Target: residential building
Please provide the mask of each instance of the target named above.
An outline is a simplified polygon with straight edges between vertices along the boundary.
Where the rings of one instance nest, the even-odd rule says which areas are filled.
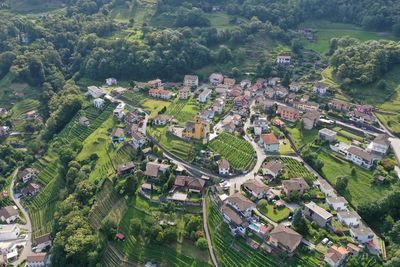
[[[322,128],[324,129],[319,130],[319,137],[323,140],[330,142],[332,142],[336,141],[337,133],[334,131],[327,128]]]
[[[216,86],[223,83],[224,79],[224,76],[222,74],[216,73],[214,73],[209,76],[209,80],[211,85]]]
[[[287,88],[280,86],[275,89],[275,97],[279,99],[283,99],[287,97],[289,93]]]
[[[88,127],[90,126],[90,122],[88,118],[85,116],[81,116],[79,119],[79,123],[81,126]]]
[[[332,197],[328,197],[326,198],[326,202],[329,206],[330,208],[336,210],[334,211],[338,211],[347,210],[347,206],[348,204],[347,200],[343,197],[342,196],[336,197],[338,196],[334,196]]]
[[[105,103],[105,101],[104,100],[100,98],[97,98],[93,100],[93,104],[95,108],[96,107],[98,109],[102,109],[104,107]]]
[[[378,154],[385,155],[387,152],[390,146],[389,136],[385,134],[379,134],[379,135],[375,137],[375,138],[368,146],[367,151]]]
[[[224,109],[225,104],[224,100],[220,99],[216,99],[212,105],[212,109],[214,112],[218,114],[222,114]]]
[[[280,224],[274,228],[270,233],[269,244],[290,254],[293,254],[296,249],[297,249],[301,242],[303,237],[298,233],[290,228],[285,226],[281,224]]]
[[[125,115],[125,108],[126,104],[122,102],[123,103],[119,103],[118,105],[113,111],[114,116],[118,118],[118,119],[122,119]]]
[[[223,84],[228,86],[231,87],[235,85],[236,81],[235,79],[231,78],[229,78],[225,77],[223,83]]]
[[[282,119],[292,122],[294,122],[300,117],[300,113],[299,110],[296,109],[291,107],[280,105],[279,104],[276,113],[280,115]]]
[[[313,129],[317,124],[320,118],[320,113],[317,111],[308,111],[302,116],[303,126],[304,124],[304,129],[309,130]]]
[[[9,225],[0,225],[0,242],[4,241],[13,240],[17,239],[19,236],[21,231],[20,230],[19,226],[16,224],[11,224]]]
[[[334,188],[324,179],[319,179],[314,183],[318,186],[322,193],[324,193],[326,197],[336,196],[336,194]]]
[[[347,112],[351,110],[353,106],[353,104],[342,100],[336,99],[332,99],[328,104],[328,105],[330,108],[338,111]]]
[[[105,95],[105,93],[103,89],[99,88],[96,86],[88,86],[87,89],[88,89],[87,94],[91,96],[96,99],[97,98],[99,98]]]
[[[351,114],[350,120],[354,121],[355,122],[366,124],[373,124],[376,120],[374,116],[372,115],[360,112],[358,110],[354,110]]]
[[[170,91],[166,90],[163,88],[154,88],[149,90],[149,95],[155,98],[159,98],[161,99],[168,100],[172,97],[172,93]]]
[[[357,105],[356,107],[356,111],[358,111],[358,112],[370,115],[374,115],[373,114],[374,107],[370,105]]]
[[[362,248],[360,246],[350,243],[347,244],[347,249],[351,255],[356,256],[361,252]]]
[[[119,176],[124,176],[130,174],[132,174],[135,169],[136,166],[134,162],[130,161],[131,162],[124,163],[117,166],[117,172]]]
[[[277,64],[290,64],[291,62],[291,56],[287,54],[281,54],[283,55],[279,55],[277,58]]]
[[[272,88],[271,87],[267,87],[264,91],[265,96],[270,99],[273,99],[275,96],[276,91]]]
[[[223,204],[221,208],[221,212],[223,216],[224,221],[228,224],[232,234],[237,235],[235,234],[245,235],[247,229],[249,225],[245,217],[238,213],[235,209],[230,206],[226,204]]]
[[[189,87],[198,87],[199,83],[199,79],[198,76],[194,75],[185,75],[184,78],[184,86]]]
[[[206,88],[199,94],[198,99],[198,101],[202,103],[206,103],[209,99],[211,96],[212,91],[210,89]]]
[[[147,139],[143,133],[139,131],[137,127],[136,126],[132,126],[131,129],[131,133],[132,141],[131,139],[132,146],[136,149],[142,148],[147,143]]]
[[[0,126],[0,138],[5,137],[7,137],[9,135],[10,131],[10,127],[6,126]]]
[[[263,183],[255,179],[251,179],[242,184],[243,189],[254,197],[258,199],[264,198],[268,193],[269,189],[269,187]]]
[[[146,169],[144,175],[150,177],[154,178],[158,178],[160,174],[165,174],[170,167],[170,165],[154,162],[148,162],[146,166]]]
[[[159,126],[163,126],[170,122],[171,121],[171,117],[169,115],[161,114],[159,115],[153,120],[153,124]]]
[[[280,84],[281,81],[279,77],[273,77],[269,79],[267,84],[271,86],[275,86],[279,84]]]
[[[272,160],[263,164],[261,168],[263,175],[267,175],[273,177],[271,178],[275,178],[278,176],[282,173],[284,169],[284,164],[280,161],[276,160]]]
[[[229,162],[225,159],[222,159],[217,162],[218,164],[218,168],[220,176],[221,175],[228,175],[230,170],[230,166]]]
[[[162,86],[162,81],[160,79],[156,79],[154,80],[148,81],[147,84],[149,87],[154,88],[158,88]]]
[[[252,211],[256,208],[256,204],[254,203],[250,200],[242,195],[241,193],[237,192],[226,199],[226,204],[230,205],[230,206],[246,218],[248,218],[252,215]]]
[[[18,213],[17,209],[12,206],[7,206],[0,209],[0,220],[4,223],[5,221],[8,225],[9,224],[16,221],[18,218]]]
[[[183,100],[188,99],[190,96],[191,92],[190,87],[186,86],[182,87],[179,91],[179,98]]]
[[[297,91],[301,90],[302,86],[303,85],[297,82],[291,82],[289,86],[289,90],[295,92],[299,92]]]
[[[314,84],[313,91],[314,93],[322,96],[326,94],[329,89],[329,86],[323,82],[317,82]]]
[[[277,137],[276,137],[274,133],[270,133],[268,134],[262,134],[261,137],[261,142],[264,148],[267,152],[279,152],[279,141]]]
[[[290,196],[293,194],[299,194],[301,195],[308,191],[310,188],[306,181],[302,178],[293,178],[289,180],[283,180],[282,183],[283,190],[286,196]]]
[[[349,227],[355,227],[359,226],[361,218],[360,217],[355,211],[349,211],[343,210],[337,212],[337,217],[340,223]]]
[[[41,188],[39,184],[33,182],[29,182],[26,187],[21,190],[23,191],[21,191],[24,196],[34,196],[39,193]]]
[[[328,222],[332,219],[333,215],[324,209],[313,202],[312,202],[305,204],[304,212],[305,216],[311,219],[317,223],[320,227],[325,227]]]
[[[319,104],[315,102],[309,101],[294,101],[293,104],[294,107],[300,110],[305,111],[318,111],[319,107]]]
[[[31,111],[30,111],[24,114],[24,119],[27,120],[35,120],[39,118],[40,116],[37,110],[33,110]]]
[[[210,123],[206,120],[201,118],[201,114],[199,112],[195,117],[195,121],[193,122],[187,122],[184,129],[181,135],[185,138],[200,140],[207,141],[210,131]]]
[[[349,251],[345,248],[340,246],[332,245],[325,254],[324,257],[324,261],[328,263],[329,265],[333,267],[337,267],[342,266],[345,262],[349,253]]]
[[[247,80],[242,80],[240,84],[240,87],[243,89],[250,88],[252,84],[252,82],[250,80],[246,79]]]
[[[33,168],[26,168],[20,171],[19,171],[17,176],[18,178],[18,180],[20,180],[24,183],[26,183],[31,180],[35,178],[39,172],[37,169]]]
[[[349,146],[351,147],[347,149],[347,152],[346,159],[360,166],[368,169],[372,167],[374,158],[371,154],[364,150],[358,147],[354,146]]]
[[[111,138],[113,143],[120,143],[124,141],[125,139],[125,134],[123,129],[121,128],[117,128],[113,129],[113,130],[111,134]]]
[[[47,264],[48,258],[46,253],[33,253],[35,254],[28,255],[26,261],[26,267],[43,267],[47,266]]]
[[[357,227],[351,227],[350,230],[350,234],[355,241],[361,244],[364,244],[369,242],[373,240],[374,236],[375,236],[373,232],[370,228],[363,225],[361,225]]]
[[[40,252],[47,248],[52,246],[52,241],[50,233],[43,235],[37,238],[36,239],[34,243],[35,245],[35,251],[38,252],[38,251]]]
[[[106,80],[106,84],[109,86],[117,85],[117,79],[113,78],[107,78]]]
[[[230,93],[230,87],[228,85],[222,84],[220,84],[216,86],[215,91],[217,94],[222,95],[226,95],[229,91]]]
[[[194,192],[199,193],[203,192],[205,187],[206,181],[201,179],[189,176],[177,176],[175,177],[174,188],[179,188],[188,190],[190,192]]]
[[[261,135],[262,133],[263,132],[269,129],[268,122],[268,121],[267,117],[258,117],[260,118],[256,118],[253,122],[254,131],[255,135]]]

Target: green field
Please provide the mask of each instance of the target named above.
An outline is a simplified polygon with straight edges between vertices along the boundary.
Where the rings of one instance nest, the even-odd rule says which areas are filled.
[[[313,142],[314,140],[318,135],[318,129],[304,130],[303,128],[301,131],[300,127],[296,127],[290,128],[292,127],[288,127],[286,128],[290,135],[290,137],[297,149],[301,149],[304,146]]]
[[[371,171],[364,169],[338,157],[331,155],[324,151],[320,151],[317,156],[324,162],[324,166],[322,169],[322,174],[330,183],[334,185],[338,176],[345,176],[349,177],[349,181],[347,189],[342,195],[353,205],[357,207],[361,204],[375,202],[382,198],[392,190],[392,186],[376,185],[373,182],[373,176]],[[351,172],[353,166],[356,170],[356,175],[352,177]]]
[[[290,210],[286,207],[281,207],[275,208],[273,204],[261,205],[263,204],[258,204],[257,207],[258,210],[265,216],[278,223],[284,220],[289,216],[290,212]]]
[[[126,102],[126,103],[136,107],[140,107],[146,110],[146,111],[150,113],[150,118],[153,118],[157,116],[159,111],[165,107],[168,108],[171,104],[173,102],[168,101],[151,98],[150,96],[145,96],[143,93],[139,92],[126,92],[121,99],[122,100]]]
[[[230,22],[231,16],[224,12],[215,12],[213,13],[208,13],[206,14],[206,18],[208,18],[211,24],[211,26],[219,30],[228,29],[235,27]]]
[[[195,101],[197,100],[192,98],[188,100],[181,100],[177,98],[173,101],[171,105],[168,106],[166,114],[174,117],[179,123],[179,124],[183,126],[187,121],[193,121],[195,116],[201,109],[200,104]]]
[[[218,137],[212,140],[209,144],[209,148],[215,152],[221,155],[224,159],[228,160],[232,168],[239,170],[249,170],[255,162],[255,152],[251,144],[244,139],[233,135],[228,133],[221,133]]]
[[[11,8],[11,11],[21,13],[37,13],[48,12],[63,7],[63,6],[62,2],[57,0],[49,1],[41,1],[21,0],[17,1],[11,0],[4,1],[9,3]]]
[[[302,163],[297,160],[293,158],[283,157],[270,157],[266,159],[268,160],[267,161],[277,160],[282,162],[285,166],[283,174],[283,178],[285,179],[289,179],[303,177],[310,185],[316,178]]]
[[[311,28],[316,30],[317,41],[314,43],[307,42],[306,47],[315,51],[319,53],[324,54],[329,51],[329,43],[331,38],[338,38],[342,37],[347,36],[358,39],[362,41],[385,39],[393,40],[397,39],[389,33],[382,33],[376,32],[366,31],[361,28],[351,24],[340,23],[336,23],[325,21],[309,21],[302,24],[301,28]]]
[[[134,26],[139,27],[143,26],[144,22],[145,24],[150,25],[153,16],[156,10],[155,6],[157,2],[153,0],[148,0],[144,1],[124,1],[127,3],[123,4],[117,5],[111,10],[110,15],[111,18],[118,22],[128,23],[131,18],[134,22]]]

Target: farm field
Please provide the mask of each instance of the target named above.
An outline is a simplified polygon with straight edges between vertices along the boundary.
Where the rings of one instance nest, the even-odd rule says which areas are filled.
[[[168,106],[166,114],[174,117],[179,123],[179,124],[183,126],[187,121],[191,121],[195,118],[194,117],[201,109],[198,104],[196,100],[192,98],[188,100],[181,100],[177,98],[173,101],[171,105]]]
[[[165,107],[167,108],[172,104],[170,103],[172,102],[163,100],[155,99],[146,96],[142,93],[138,92],[127,92],[120,98],[128,104],[133,106],[140,107],[144,109],[150,113],[150,118],[152,118],[156,117],[159,111]]]
[[[283,175],[284,179],[289,179],[302,177],[310,184],[317,178],[300,162],[295,159],[286,157],[271,157],[267,159],[269,161],[274,160],[278,160],[284,163],[285,167]]]
[[[301,259],[297,254],[292,259],[278,254],[272,255],[260,250],[254,250],[246,244],[245,240],[239,237],[233,237],[230,233],[228,225],[224,222],[216,204],[207,196],[207,204],[210,232],[213,245],[219,265],[223,267],[238,266],[236,267],[255,266],[308,266],[312,267],[320,266],[320,260],[318,254],[301,255]]]
[[[265,205],[259,203],[257,206],[257,208],[261,213],[275,222],[279,223],[289,217],[290,211],[287,207],[281,207],[275,208],[273,204],[269,204]]]
[[[220,154],[224,159],[228,160],[231,166],[232,167],[237,170],[246,170],[250,169],[255,162],[255,152],[251,144],[242,138],[226,133],[221,133],[218,137],[212,140],[209,144],[209,148],[215,152]]]
[[[293,142],[297,149],[301,148],[305,145],[311,143],[318,135],[318,129],[306,130],[301,130],[297,127],[289,127],[285,128],[287,129]]]
[[[366,31],[359,27],[350,24],[340,23],[335,23],[321,20],[317,21],[310,21],[303,23],[302,28],[311,28],[317,31],[316,34],[317,40],[315,43],[307,42],[306,47],[315,51],[321,54],[326,54],[329,50],[329,42],[331,38],[338,38],[342,37],[347,36],[358,39],[362,41],[383,39],[396,40],[390,33],[383,33],[368,31]]]
[[[392,186],[386,186],[382,185],[378,186],[373,184],[373,179],[372,172],[357,166],[347,161],[323,151],[318,152],[318,156],[324,163],[322,170],[322,174],[330,183],[334,185],[338,176],[345,176],[349,177],[349,181],[347,189],[343,196],[353,205],[357,207],[361,204],[373,202],[382,198],[392,190]],[[354,166],[356,173],[355,177],[351,175],[351,171]]]

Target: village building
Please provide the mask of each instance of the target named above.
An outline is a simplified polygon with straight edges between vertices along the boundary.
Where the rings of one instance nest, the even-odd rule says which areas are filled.
[[[278,139],[273,132],[268,134],[262,134],[260,140],[260,141],[264,148],[267,152],[279,152],[279,146],[280,144]]]
[[[186,86],[182,87],[179,91],[179,97],[181,100],[185,100],[189,98],[191,93],[190,87]]]
[[[117,85],[117,79],[113,78],[107,78],[106,80],[106,84],[109,86]]]
[[[230,170],[230,166],[229,162],[225,159],[222,159],[217,162],[218,164],[218,170],[220,175],[228,175]]]
[[[172,93],[170,91],[166,90],[163,88],[154,88],[149,90],[149,95],[155,98],[159,98],[161,99],[168,100],[172,97]]]
[[[210,130],[210,124],[208,121],[201,118],[201,114],[198,113],[195,117],[195,121],[193,122],[187,122],[184,129],[182,133],[182,137],[192,139],[207,141],[209,136]]]
[[[331,197],[327,197],[326,199],[326,203],[328,204],[330,208],[336,211],[340,211],[347,210],[348,203],[346,199],[345,198],[341,196],[337,197],[338,196],[333,196]]]
[[[104,90],[96,86],[88,86],[87,89],[88,89],[87,94],[96,99],[101,97],[105,95],[105,94]]]
[[[163,114],[158,115],[153,121],[153,124],[157,126],[163,126],[167,124],[171,121],[171,116]]]
[[[26,267],[44,267],[48,265],[48,257],[46,253],[33,253],[35,254],[28,255],[26,261]]]
[[[125,139],[125,134],[123,129],[121,128],[116,128],[112,130],[111,137],[112,141],[115,145],[115,143],[120,143],[124,141]]]
[[[319,179],[315,182],[314,182],[316,186],[318,186],[321,192],[325,194],[326,197],[336,196],[336,194],[334,188],[324,179]]]
[[[297,92],[301,90],[302,86],[302,84],[294,81],[295,82],[291,82],[289,86],[289,90],[295,92]]]
[[[260,117],[256,119],[255,119],[253,123],[254,130],[254,134],[256,135],[260,135],[264,132],[269,129],[268,123],[268,119],[265,117]]]
[[[313,129],[317,124],[319,121],[320,117],[320,113],[317,111],[308,111],[304,114],[303,114],[302,118],[304,129],[309,130]]]
[[[126,104],[122,102],[120,103],[119,103],[117,107],[113,110],[113,115],[119,119],[122,119],[125,115],[125,108]]]
[[[18,180],[23,181],[21,182],[26,183],[31,180],[37,177],[37,175],[39,172],[37,169],[33,168],[26,168],[20,171],[19,171],[17,176],[18,178]]]
[[[104,100],[100,98],[97,98],[93,100],[93,104],[95,108],[100,109],[102,109],[104,107],[105,103],[105,101]]]
[[[372,241],[375,235],[371,229],[370,228],[363,225],[361,225],[357,227],[351,227],[350,230],[350,234],[353,239],[357,242],[361,244],[364,244],[369,242]]]
[[[221,212],[223,216],[224,221],[228,224],[232,234],[235,235],[239,234],[243,236],[244,236],[249,225],[245,217],[240,214],[233,208],[227,204],[223,204],[221,208]]]
[[[292,106],[300,110],[305,111],[318,111],[319,107],[319,104],[311,101],[294,101]]]
[[[205,103],[210,99],[212,91],[210,89],[206,88],[199,94],[198,99],[198,101],[202,103]]]
[[[147,85],[151,88],[158,88],[162,86],[162,81],[160,79],[157,79],[149,81],[148,80]]]
[[[251,217],[252,213],[252,211],[256,208],[256,204],[254,203],[250,200],[242,195],[241,193],[237,192],[226,199],[226,204],[230,205],[233,209],[240,213],[240,214],[246,218],[247,218]]]
[[[79,119],[79,123],[81,126],[88,127],[90,126],[90,122],[88,118],[85,116],[81,116]]]
[[[267,87],[264,91],[265,96],[270,99],[273,99],[275,96],[276,91],[272,88],[271,87]]]
[[[337,212],[337,216],[338,220],[340,223],[349,227],[358,227],[360,223],[361,217],[354,211],[349,211],[343,210]]]
[[[24,119],[29,121],[30,120],[35,120],[39,118],[40,116],[37,110],[34,110],[30,111],[24,114]]]
[[[235,85],[236,81],[235,79],[231,78],[229,78],[225,77],[223,83],[223,84],[228,86],[231,87]]]
[[[290,64],[291,62],[291,56],[287,54],[281,54],[283,55],[279,55],[277,58],[277,64]]]
[[[362,167],[369,169],[372,167],[374,158],[371,154],[364,150],[358,147],[354,146],[350,146],[347,150],[347,152],[346,159]]]
[[[210,75],[209,78],[210,83],[212,86],[216,86],[223,83],[224,79],[224,76],[222,74],[216,73],[214,73]]]
[[[290,197],[290,196],[294,194],[298,194],[302,195],[306,192],[309,191],[310,188],[306,181],[302,178],[301,177],[299,178],[293,178],[289,180],[283,180],[282,183],[283,190],[286,196]]]
[[[275,89],[275,97],[278,99],[283,99],[287,97],[289,93],[288,89],[287,89],[284,87],[280,86]]]
[[[255,179],[251,179],[242,184],[243,189],[254,197],[258,199],[261,199],[268,195],[269,189],[269,187],[263,183]]]
[[[270,86],[275,86],[279,84],[280,84],[281,80],[279,77],[273,77],[269,79],[268,78],[268,83],[266,83]]]
[[[36,252],[40,252],[46,249],[47,248],[52,246],[52,241],[50,233],[43,235],[39,237],[34,241],[35,249]]]
[[[328,104],[328,106],[332,109],[343,112],[347,112],[351,110],[353,106],[353,104],[339,99],[332,99]]]
[[[175,179],[174,185],[174,189],[170,191],[174,191],[177,189],[183,189],[190,192],[200,193],[203,192],[205,187],[206,181],[201,179],[189,176],[176,176]]]
[[[131,136],[132,138],[131,143],[134,148],[137,149],[141,148],[146,145],[147,141],[147,139],[143,133],[138,130],[136,126],[132,126],[131,129]]]
[[[278,105],[278,109],[277,109],[276,113],[280,115],[282,119],[292,122],[295,122],[300,116],[300,111],[294,108],[281,105]]]
[[[313,91],[314,93],[322,96],[326,94],[329,89],[329,86],[323,82],[316,82],[313,87]]]
[[[385,155],[387,152],[390,146],[389,136],[385,134],[379,134],[379,135],[375,137],[375,138],[368,146],[367,151],[378,154]]]
[[[352,111],[350,115],[351,115],[350,120],[351,120],[358,123],[367,124],[372,124],[376,121],[374,116],[372,115],[360,112],[357,110],[353,110],[355,111]]]
[[[8,225],[0,225],[0,242],[12,240],[14,240],[18,238],[21,232],[19,227],[18,224],[10,224]]]
[[[146,166],[146,169],[144,175],[153,178],[158,178],[160,174],[165,174],[170,167],[170,165],[157,163],[155,162],[148,162]]]
[[[244,81],[243,79],[240,83],[240,87],[243,89],[250,88],[252,84],[252,82],[250,80],[246,79]]]
[[[304,212],[305,216],[311,219],[317,223],[320,227],[325,227],[328,222],[333,218],[333,215],[312,201],[306,204],[305,205]]]
[[[345,262],[349,253],[349,252],[346,248],[334,245],[332,246],[331,246],[325,254],[324,257],[324,261],[328,263],[329,265],[333,267],[337,267],[342,266]]]
[[[29,196],[31,197],[36,195],[40,192],[41,188],[39,184],[33,182],[29,182],[26,187],[22,189],[22,193],[25,197]]]
[[[369,115],[373,115],[373,113],[374,107],[370,105],[358,105],[357,104],[356,109],[357,112]]]
[[[224,110],[225,105],[225,101],[222,99],[216,99],[212,105],[212,109],[214,112],[218,114],[222,114]]]
[[[281,224],[277,226],[270,232],[269,244],[270,244],[275,247],[282,250],[290,255],[292,255],[299,246],[301,242],[303,237],[298,233],[290,228]]]
[[[0,209],[0,219],[3,223],[5,222],[8,224],[15,222],[18,218],[18,213],[17,209],[12,206],[7,206]]]
[[[358,256],[361,251],[362,251],[362,248],[359,248],[361,247],[352,243],[348,243],[347,246],[347,250],[348,250],[350,255],[357,256]]]
[[[136,166],[134,162],[130,161],[130,162],[125,163],[117,166],[117,172],[119,176],[124,176],[130,174],[132,174],[135,169]]]
[[[337,133],[334,131],[326,128],[322,128],[324,129],[319,130],[319,137],[323,140],[330,142],[332,142],[336,141]]]
[[[7,137],[9,135],[10,131],[10,127],[6,126],[0,126],[0,137]]]
[[[281,161],[275,160],[274,160],[263,163],[261,169],[263,175],[267,175],[273,177],[271,178],[275,178],[280,175],[281,175],[284,169],[284,165]]]
[[[199,79],[198,76],[194,75],[185,75],[184,78],[184,86],[189,87],[198,87],[199,83]]]

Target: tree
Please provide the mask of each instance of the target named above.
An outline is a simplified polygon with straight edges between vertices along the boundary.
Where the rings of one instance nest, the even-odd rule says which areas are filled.
[[[298,227],[302,218],[302,212],[300,208],[298,209],[296,209],[294,213],[292,223],[294,227]]]
[[[203,237],[200,237],[196,242],[195,244],[197,248],[198,247],[201,250],[207,250],[208,248],[208,244],[207,240]]]
[[[139,236],[142,231],[142,224],[140,220],[136,218],[130,220],[130,230],[131,234],[135,236]]]
[[[348,182],[348,177],[344,176],[340,176],[342,177],[337,177],[336,180],[335,186],[336,190],[340,192],[344,192],[347,188]]]
[[[107,238],[108,240],[112,240],[115,236],[117,234],[117,230],[118,226],[116,221],[115,218],[107,217],[102,226],[101,225],[101,229],[103,233]]]
[[[385,80],[379,80],[379,82],[377,84],[377,88],[381,91],[383,91],[387,89],[387,84]]]

